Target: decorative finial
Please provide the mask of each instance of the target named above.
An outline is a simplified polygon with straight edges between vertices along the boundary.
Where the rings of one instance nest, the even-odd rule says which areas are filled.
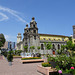
[[[32,16],[32,20],[35,20],[34,16],[33,18]]]
[[[28,24],[26,24],[26,27],[28,27]]]

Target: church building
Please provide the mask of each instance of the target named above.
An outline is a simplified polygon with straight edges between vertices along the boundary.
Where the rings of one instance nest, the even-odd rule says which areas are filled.
[[[40,49],[40,53],[42,54],[46,54],[47,52],[47,51],[44,45],[44,42],[49,43],[47,42],[51,42],[53,46],[53,49],[52,50],[48,50],[49,55],[50,54],[54,54],[52,53],[56,54],[56,50],[61,49],[61,45],[66,45],[66,43],[69,39],[69,36],[58,35],[46,34],[42,34],[38,33],[38,31],[37,22],[36,22],[34,17],[33,16],[31,23],[30,21],[30,26],[29,28],[27,23],[25,30],[24,28],[24,30],[23,37],[24,35],[23,40],[21,34],[22,33],[18,33],[17,38],[17,50],[24,50],[24,48],[23,47],[27,45],[28,45],[28,51],[30,51],[30,47],[33,46],[35,46],[34,54],[36,51],[38,46],[42,47]],[[74,29],[75,30],[75,27],[74,25],[73,27],[73,31]],[[75,31],[74,32],[73,36],[74,34],[75,37]],[[75,39],[71,40],[74,41],[75,41]],[[74,38],[74,37],[73,37],[73,38]]]

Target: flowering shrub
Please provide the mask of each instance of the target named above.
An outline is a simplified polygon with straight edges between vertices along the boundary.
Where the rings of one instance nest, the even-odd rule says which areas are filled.
[[[74,70],[74,67],[71,67],[69,71],[71,71],[69,72],[73,74]]]
[[[62,74],[62,70],[59,70],[58,73],[61,74]]]
[[[74,69],[74,67],[71,67],[71,69]]]

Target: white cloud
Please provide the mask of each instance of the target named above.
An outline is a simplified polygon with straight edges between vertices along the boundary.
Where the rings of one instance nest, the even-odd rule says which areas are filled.
[[[26,21],[18,15],[20,13],[18,12],[13,10],[2,6],[0,6],[0,10],[6,12],[10,13],[12,15],[18,19],[20,21],[28,24],[28,22]]]
[[[1,14],[2,18],[0,18],[0,21],[3,21],[8,19],[8,16],[0,12],[0,16]]]
[[[12,41],[16,40],[16,36],[6,35],[4,35],[7,42],[8,41],[11,40],[9,41],[14,40]]]
[[[9,39],[10,37],[11,36],[5,35],[5,39]]]

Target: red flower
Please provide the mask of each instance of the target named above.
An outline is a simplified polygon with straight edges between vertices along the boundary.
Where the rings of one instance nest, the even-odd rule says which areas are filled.
[[[74,69],[74,67],[71,67],[71,69]]]

